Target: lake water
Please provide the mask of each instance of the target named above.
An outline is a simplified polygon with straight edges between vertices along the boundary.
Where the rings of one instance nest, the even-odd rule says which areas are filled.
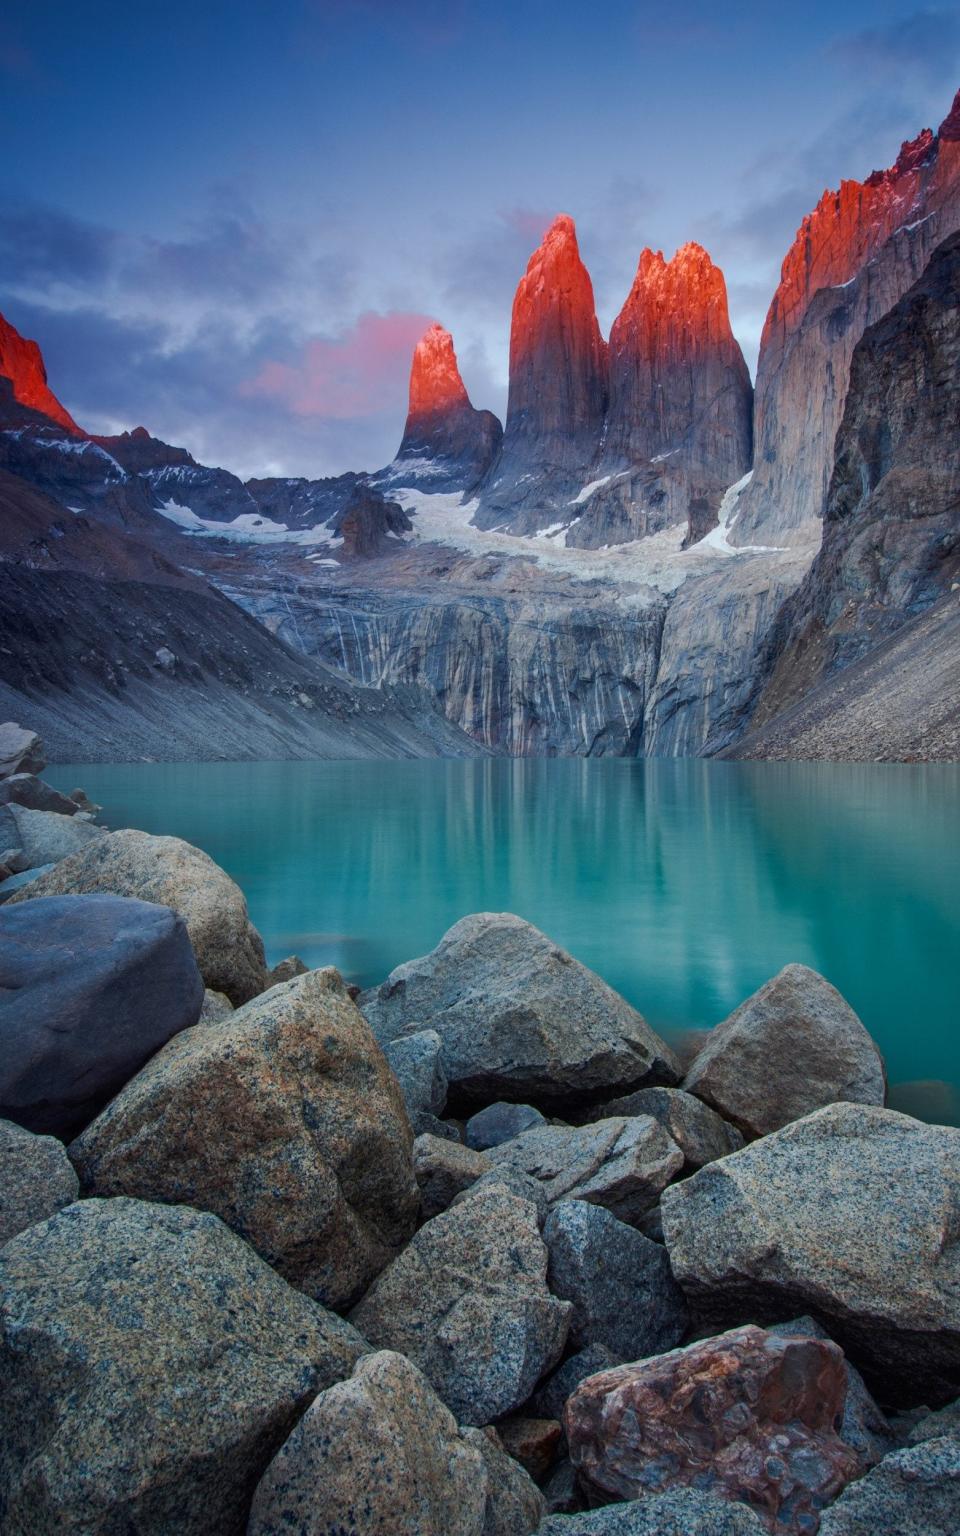
[[[104,808],[105,823],[177,835],[205,849],[242,887],[272,963],[294,951],[310,965],[331,963],[362,986],[380,982],[396,964],[430,950],[453,921],[472,911],[509,909],[536,924],[625,995],[666,1036],[714,1024],[785,963],[799,960],[821,971],[847,997],[884,1051],[895,1104],[930,1119],[960,1124],[957,962],[960,951],[960,768],[953,766],[747,764],[682,761],[483,760],[448,762],[86,765],[51,769],[46,776],[61,789],[82,785]]]

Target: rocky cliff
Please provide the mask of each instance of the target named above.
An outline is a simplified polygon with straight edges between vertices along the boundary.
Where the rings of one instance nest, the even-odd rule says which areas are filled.
[[[784,606],[771,632],[764,659],[768,679],[752,722],[756,733],[741,750],[752,755],[781,752],[792,734],[810,725],[810,709],[792,721],[779,719],[816,689],[820,748],[832,737],[824,724],[825,696],[820,686],[871,653],[937,603],[956,609],[960,556],[960,234],[937,246],[923,275],[885,317],[866,330],[852,355],[849,384],[825,511],[822,546],[801,587]],[[936,625],[917,626],[911,645],[885,650],[890,678],[911,654],[916,672],[914,687],[919,691],[932,675],[921,654],[921,637],[937,635],[937,673],[952,653],[953,682],[944,699],[955,720],[960,714],[960,651],[944,649],[953,631],[945,618]],[[892,720],[878,694],[872,727],[873,755],[886,755]],[[856,673],[845,690],[835,687],[830,694],[830,713],[850,704],[856,692]],[[870,670],[873,690],[885,669],[876,662]],[[836,748],[842,746],[842,721],[835,721]],[[857,712],[859,736],[866,728]]]
[[[502,434],[501,422],[489,411],[474,410],[460,374],[451,334],[438,324],[432,325],[416,345],[411,366],[408,414],[396,459],[384,478],[392,482],[440,490],[454,486],[468,493],[490,468],[499,450]]]
[[[781,279],[765,323],[757,371],[755,425],[755,473],[731,535],[733,544],[793,544],[814,549],[819,545],[821,516],[832,467],[834,441],[844,408],[853,350],[866,329],[891,309],[922,272],[935,245],[960,225],[960,93],[936,136],[928,129],[903,146],[894,166],[824,194],[814,211],[804,219],[783,264]]]
[[[82,431],[48,386],[46,370],[39,346],[35,341],[25,338],[0,314],[0,375],[11,382],[13,399],[27,409],[38,412],[55,422],[69,433],[80,435]]]

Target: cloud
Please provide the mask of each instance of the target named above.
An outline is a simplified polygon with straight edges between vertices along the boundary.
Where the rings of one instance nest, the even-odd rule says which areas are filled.
[[[365,418],[396,406],[398,399],[404,398],[413,347],[433,321],[423,314],[398,313],[380,314],[366,312],[351,327],[335,338],[319,337],[307,341],[298,360],[292,364],[273,360],[264,363],[255,376],[240,383],[238,391],[241,397],[265,397],[284,402],[297,416],[322,416],[334,420]]]
[[[866,70],[877,77],[889,78],[900,84],[906,74],[911,74],[934,86],[955,78],[960,57],[960,18],[955,11],[921,10],[884,25],[864,28],[836,40],[829,51],[844,64],[862,73]]]

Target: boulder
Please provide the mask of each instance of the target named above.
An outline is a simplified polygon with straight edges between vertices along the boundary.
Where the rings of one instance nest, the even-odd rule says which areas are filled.
[[[19,825],[9,804],[0,804],[0,846],[4,863],[8,865],[13,873],[29,867],[25,860],[14,869],[13,861],[18,853],[22,854],[22,845]]]
[[[461,1431],[464,1440],[479,1451],[486,1469],[487,1481],[483,1536],[527,1536],[538,1529],[546,1510],[544,1497],[525,1469],[504,1449],[496,1429],[488,1426],[482,1429],[464,1426]]]
[[[400,1351],[417,1364],[461,1423],[480,1425],[518,1409],[529,1397],[540,1377],[558,1361],[566,1339],[571,1305],[551,1297],[546,1282],[547,1254],[532,1205],[492,1185],[427,1222],[376,1282],[350,1316],[357,1327],[375,1346]]]
[[[536,1413],[562,1421],[566,1403],[583,1380],[588,1377],[621,1365],[623,1361],[603,1345],[589,1345],[584,1349],[571,1355],[548,1377],[543,1381],[531,1401],[531,1406]]]
[[[72,789],[68,797],[76,806],[79,812],[95,817],[103,807],[92,801],[82,787]]]
[[[847,1381],[842,1420],[837,1431],[841,1439],[856,1452],[864,1466],[872,1466],[896,1447],[895,1436],[891,1425],[869,1391],[861,1375],[850,1361],[845,1361]],[[768,1331],[782,1337],[803,1336],[825,1339],[830,1336],[815,1319],[806,1315],[781,1324],[772,1325]]]
[[[297,955],[291,955],[283,959],[268,971],[265,980],[265,988],[269,988],[282,982],[294,979],[300,975],[306,974],[309,968]]]
[[[77,1177],[61,1141],[49,1136],[38,1136],[9,1121],[0,1120],[0,1246],[21,1231],[45,1219],[77,1199],[79,1189]]]
[[[334,1384],[316,1398],[269,1465],[254,1495],[247,1536],[278,1536],[295,1530],[302,1536],[339,1536],[345,1532],[375,1532],[383,1536],[483,1536],[488,1477],[482,1453],[462,1436],[455,1421],[419,1370],[401,1355],[383,1350],[360,1359],[350,1379]]]
[[[563,1438],[562,1426],[558,1420],[518,1415],[501,1420],[497,1426],[497,1435],[506,1452],[525,1469],[535,1481],[542,1482],[548,1475]]]
[[[630,1117],[649,1115],[657,1120],[683,1153],[685,1171],[695,1170],[742,1148],[744,1141],[742,1134],[707,1105],[684,1090],[652,1086],[592,1108],[581,1118],[583,1123],[593,1123],[598,1120],[617,1116]]]
[[[820,1536],[956,1536],[960,1528],[960,1441],[951,1435],[890,1454],[862,1479],[851,1484],[824,1514],[819,1526]]]
[[[615,1217],[607,1210],[579,1199],[556,1203],[544,1225],[543,1236],[549,1252],[548,1284],[552,1293],[573,1303],[569,1342],[579,1348],[601,1344],[621,1361],[630,1361],[672,1349],[683,1338],[690,1320],[684,1296],[674,1279],[665,1249]]]
[[[224,993],[236,1007],[263,991],[266,976],[262,941],[249,920],[246,903],[239,888],[206,854],[176,837],[156,837],[139,831],[123,830],[100,836],[12,900],[29,900],[38,896],[105,892],[142,899],[170,907],[183,918],[206,986]]]
[[[884,1403],[942,1403],[960,1394],[960,1250],[954,1238],[960,1224],[960,1130],[928,1125],[877,1107],[837,1103],[703,1169],[664,1193],[661,1202],[665,1239],[675,1275],[702,1318],[713,1325],[746,1320],[780,1321],[805,1309],[813,1310],[851,1357]]]
[[[825,978],[804,965],[787,965],[713,1030],[685,1076],[683,1088],[707,1103],[751,1137],[763,1136],[838,1100],[882,1106],[885,1095],[885,1072],[880,1053],[855,1012]]]
[[[683,1168],[683,1154],[653,1117],[643,1116],[632,1119],[614,1118],[586,1127],[546,1126],[529,1130],[512,1141],[490,1149],[485,1155],[497,1166],[509,1166],[543,1182],[551,1203],[564,1199],[583,1200],[604,1206],[625,1222],[636,1222],[657,1200],[662,1190]]]
[[[429,1219],[449,1207],[456,1196],[470,1188],[489,1168],[489,1161],[484,1155],[456,1142],[427,1134],[416,1137],[413,1150],[413,1166],[421,1197],[424,1216]]]
[[[242,1536],[252,1492],[275,1451],[315,1394],[349,1373],[365,1346],[350,1327],[295,1292],[212,1214],[122,1199],[79,1201],[12,1239],[0,1252],[0,1280],[5,1304],[0,1319],[4,1411],[0,1418],[0,1498],[5,1536],[134,1531],[144,1536]]]
[[[763,1536],[766,1529],[755,1514],[743,1504],[725,1502],[705,1493],[686,1488],[678,1488],[667,1493],[567,1516],[552,1516],[541,1523],[537,1536]]]
[[[165,906],[100,894],[81,897],[50,897],[4,907],[0,935],[0,1115],[35,1132],[68,1137],[84,1126],[169,1038],[198,1021],[204,990],[183,922]]]
[[[606,1090],[624,1090],[650,1082],[677,1083],[680,1069],[669,1047],[654,1034],[640,1014],[606,984],[530,924],[511,914],[476,914],[458,921],[430,954],[397,967],[380,987],[362,995],[360,1003],[380,1041],[395,1039],[414,1023],[437,1030],[443,1042],[443,1064],[453,1093],[466,1100],[485,1103],[498,1097],[558,1105],[587,1100]]]
[[[571,1458],[581,1480],[602,1498],[632,1499],[684,1485],[750,1506],[774,1536],[801,1536],[816,1528],[817,1513],[864,1467],[854,1452],[840,1440],[833,1427],[842,1410],[846,1381],[842,1351],[830,1341],[808,1338],[782,1338],[750,1325],[660,1356],[625,1365],[586,1379],[568,1401],[564,1417]]]
[[[37,733],[26,729],[13,722],[0,722],[0,780],[19,773],[40,774],[46,765],[42,742]]]
[[[420,1030],[384,1044],[384,1053],[399,1082],[411,1118],[422,1113],[439,1117],[444,1110],[447,1094],[447,1082],[441,1059],[441,1040],[435,1030]]]
[[[907,1434],[905,1444],[909,1446],[917,1445],[931,1439],[937,1439],[949,1434],[960,1441],[960,1399],[932,1413],[921,1413]]]
[[[203,1002],[198,1023],[207,1024],[216,1024],[232,1018],[235,1011],[228,998],[223,994],[209,989],[205,989]]]
[[[16,805],[35,810],[49,812],[69,817],[75,816],[80,809],[71,798],[64,796],[31,773],[18,773],[7,778],[0,778],[0,804]]]
[[[83,849],[90,843],[108,835],[104,830],[87,821],[49,811],[29,809],[15,804],[10,809],[18,830],[20,846],[31,868],[58,862]]]
[[[356,1298],[413,1232],[420,1203],[411,1161],[412,1139],[398,1086],[361,1015],[348,997],[337,971],[325,968],[277,986],[245,1006],[220,1028],[201,1025],[177,1037],[117,1096],[69,1149],[85,1192],[183,1203],[216,1213],[295,1286],[331,1306],[342,1307]]]
[[[41,877],[54,869],[54,863],[14,874],[0,882],[0,904],[5,904],[11,900],[15,894],[33,886]]]
[[[547,1123],[544,1116],[532,1106],[498,1101],[475,1114],[466,1122],[465,1139],[467,1146],[483,1151],[511,1140],[527,1130]]]
[[[550,1209],[546,1188],[539,1180],[511,1167],[493,1165],[463,1192],[457,1195],[452,1203],[455,1204],[468,1198],[473,1193],[494,1185],[515,1195],[533,1205],[537,1214],[538,1225],[542,1228]]]

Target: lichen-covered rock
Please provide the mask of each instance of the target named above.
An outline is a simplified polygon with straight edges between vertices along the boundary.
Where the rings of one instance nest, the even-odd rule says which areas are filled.
[[[401,1355],[383,1350],[360,1359],[350,1379],[334,1384],[316,1398],[270,1464],[255,1491],[247,1536],[281,1536],[294,1530],[305,1536],[338,1536],[347,1531],[380,1533],[384,1536],[483,1536],[488,1478],[482,1452],[462,1436],[455,1421],[419,1370]]]
[[[681,1341],[690,1320],[684,1296],[673,1277],[666,1250],[616,1218],[607,1210],[577,1199],[555,1204],[542,1232],[549,1251],[548,1283],[553,1294],[573,1303],[569,1340],[580,1349],[594,1344],[606,1347],[621,1361],[634,1360],[671,1349]]]
[[[524,1131],[546,1123],[544,1116],[532,1106],[498,1101],[475,1114],[466,1122],[465,1139],[467,1145],[481,1151],[485,1150],[513,1139]]]
[[[206,987],[226,994],[236,1007],[263,991],[266,975],[262,940],[250,921],[241,889],[204,852],[175,837],[156,837],[139,831],[123,830],[99,836],[14,898],[13,902],[34,899],[38,896],[106,892],[167,905],[183,917]]]
[[[885,1097],[885,1077],[882,1057],[860,1020],[838,992],[820,974],[803,965],[787,965],[713,1030],[689,1070],[682,1087],[706,1102],[750,1136],[763,1136],[830,1103],[845,1101],[882,1105]]]
[[[253,1487],[275,1451],[315,1393],[348,1374],[366,1346],[350,1327],[295,1292],[212,1214],[122,1199],[80,1201],[11,1240],[0,1252],[0,1348],[5,1397],[0,1422],[0,1516],[5,1536],[86,1536],[92,1532],[134,1531],[146,1536],[242,1536]]]
[[[414,1023],[437,1030],[443,1042],[443,1064],[452,1090],[467,1100],[486,1102],[500,1097],[558,1104],[586,1099],[605,1089],[622,1090],[650,1082],[677,1083],[680,1069],[670,1049],[623,998],[529,923],[511,914],[481,914],[467,916],[450,929],[432,953],[398,967],[379,988],[363,994],[359,1001],[379,1040],[393,1040]]]
[[[198,1021],[204,988],[183,922],[168,907],[106,895],[37,899],[4,907],[0,936],[0,1115],[33,1131],[68,1137],[84,1126],[170,1037]]]
[[[398,1085],[336,970],[316,970],[269,990],[217,1027],[199,1026],[174,1039],[105,1109],[70,1149],[85,1191],[102,1195],[129,1195],[190,1205],[215,1212],[294,1285],[329,1305],[344,1306],[354,1300],[413,1232],[420,1203],[411,1160],[412,1138]]]
[[[420,1191],[424,1215],[429,1218],[438,1214],[452,1204],[455,1197],[470,1188],[491,1166],[484,1155],[456,1142],[429,1134],[423,1134],[415,1139],[413,1151],[414,1172]]]
[[[705,1168],[663,1193],[661,1201],[665,1240],[675,1275],[702,1318],[715,1325],[756,1319],[776,1321],[810,1308],[820,1317],[885,1402],[940,1404],[960,1394],[960,1250],[954,1238],[960,1224],[960,1129],[927,1125],[879,1107],[837,1103]]]
[[[60,1141],[53,1137],[36,1135],[11,1122],[0,1120],[0,1246],[21,1231],[45,1219],[76,1200],[79,1188],[76,1174]]]
[[[37,733],[27,729],[14,722],[0,722],[0,780],[21,772],[39,774],[46,765],[42,742]]]
[[[662,1190],[683,1168],[683,1154],[658,1123],[647,1115],[630,1119],[614,1118],[581,1128],[550,1125],[533,1129],[483,1154],[497,1167],[511,1167],[543,1182],[550,1202],[567,1199],[588,1201],[605,1207],[625,1222],[636,1222],[656,1202]]]
[[[742,1134],[707,1105],[684,1090],[665,1087],[653,1087],[638,1090],[633,1093],[592,1108],[582,1117],[583,1123],[593,1123],[601,1119],[620,1116],[627,1117],[650,1115],[658,1121],[684,1154],[685,1169],[694,1170],[740,1149],[745,1144]]]
[[[551,1296],[546,1283],[547,1256],[532,1205],[492,1185],[427,1222],[393,1263],[385,1270],[350,1316],[354,1324],[373,1345],[402,1352],[417,1364],[462,1424],[483,1425],[522,1406],[540,1378],[558,1361],[566,1339],[571,1306]]]
[[[418,1114],[442,1115],[447,1099],[447,1082],[441,1059],[442,1042],[435,1030],[420,1030],[383,1044],[384,1053],[400,1084],[411,1120]]]
[[[16,824],[20,846],[31,868],[60,861],[81,850],[93,841],[108,835],[104,830],[76,816],[66,816],[53,811],[29,809],[15,803],[9,807]]]
[[[834,1426],[841,1412],[847,1383],[842,1352],[830,1341],[807,1338],[782,1338],[750,1326],[586,1379],[568,1401],[564,1416],[571,1457],[581,1479],[605,1498],[631,1499],[685,1485],[750,1506],[775,1536],[802,1536],[816,1527],[816,1515],[864,1467],[854,1452],[838,1438]]]
[[[927,1441],[887,1456],[862,1479],[851,1484],[821,1518],[820,1536],[956,1536],[960,1528],[960,1442],[953,1435]]]
[[[723,1501],[705,1493],[686,1488],[678,1488],[667,1493],[624,1503],[615,1503],[593,1511],[548,1517],[539,1527],[538,1536],[763,1536],[765,1528],[756,1515],[745,1505]]]

